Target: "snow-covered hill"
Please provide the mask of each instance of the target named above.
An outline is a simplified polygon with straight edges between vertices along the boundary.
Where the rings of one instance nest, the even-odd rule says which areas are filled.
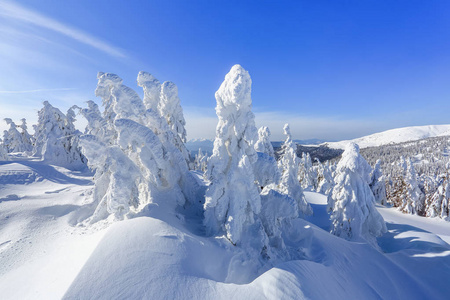
[[[347,140],[336,142],[329,142],[324,144],[331,148],[340,149],[344,149],[349,142],[357,143],[362,148],[373,147],[390,144],[418,140],[431,137],[450,135],[450,125],[429,125],[427,126],[416,126],[393,129],[358,138],[351,140]]]
[[[394,209],[377,207],[387,222],[389,232],[378,240],[381,252],[364,243],[349,242],[328,233],[330,223],[326,208],[326,196],[306,191],[305,196],[314,210],[314,215],[295,224],[303,232],[299,250],[305,258],[276,264],[270,269],[254,273],[248,262],[242,261],[241,250],[222,238],[205,236],[198,218],[186,212],[171,213],[156,204],[131,219],[110,224],[107,220],[88,227],[74,225],[87,204],[84,197],[92,189],[91,174],[75,172],[38,162],[24,159],[0,163],[0,294],[2,299],[253,299],[446,299],[450,293],[450,287],[447,283],[450,273],[450,228],[445,221],[402,214]]]

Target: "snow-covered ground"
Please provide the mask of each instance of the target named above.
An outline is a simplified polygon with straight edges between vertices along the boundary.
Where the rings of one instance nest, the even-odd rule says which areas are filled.
[[[387,222],[388,233],[378,239],[379,251],[364,243],[350,242],[329,234],[329,217],[326,211],[326,196],[317,193],[304,192],[315,213],[304,220],[298,219],[296,225],[303,234],[299,249],[305,259],[279,263],[272,268],[258,273],[251,272],[251,262],[242,261],[241,250],[222,238],[205,237],[200,223],[188,212],[170,215],[156,205],[132,219],[109,224],[108,220],[89,226],[77,226],[77,219],[82,213],[92,186],[92,174],[75,172],[34,161],[22,159],[0,163],[0,299],[259,299],[448,299],[450,287],[447,283],[450,273],[450,224],[444,221],[403,214],[392,208],[377,207]]]
[[[374,147],[384,145],[418,140],[433,137],[450,135],[450,125],[430,125],[426,126],[418,126],[399,128],[389,130],[358,138],[351,140],[347,140],[336,142],[330,142],[324,143],[331,148],[340,149],[344,149],[349,142],[353,142],[359,145],[360,148]]]

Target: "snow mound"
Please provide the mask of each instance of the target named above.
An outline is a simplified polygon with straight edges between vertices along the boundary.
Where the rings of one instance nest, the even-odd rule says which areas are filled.
[[[25,165],[18,163],[6,163],[1,165],[0,166],[0,185],[13,184],[19,185],[20,184],[27,184],[38,181],[42,181],[44,178],[35,170]]]
[[[433,137],[450,135],[450,125],[430,125],[426,126],[418,126],[399,128],[385,131],[366,136],[351,140],[347,140],[336,142],[329,142],[324,144],[331,148],[340,149],[345,149],[346,145],[351,142],[358,144],[360,148],[375,147],[389,144],[420,140],[421,139]]]

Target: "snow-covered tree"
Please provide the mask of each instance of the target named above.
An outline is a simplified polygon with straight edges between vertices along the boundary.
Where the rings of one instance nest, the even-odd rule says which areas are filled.
[[[254,146],[257,136],[253,113],[251,111],[251,80],[248,72],[239,65],[234,65],[226,76],[215,96],[217,101],[216,112],[219,119],[216,131],[213,153],[209,160],[206,177],[212,182],[206,192],[204,208],[204,224],[208,234],[212,235],[223,231],[232,244],[239,245],[253,241],[252,245],[258,244],[261,250],[267,243],[267,237],[261,229],[257,216],[261,210],[261,200],[258,189],[254,182],[253,165],[257,161],[257,156]]]
[[[298,210],[302,214],[307,215],[312,214],[312,210],[310,206],[306,201],[302,188],[298,179],[300,161],[296,154],[296,148],[295,144],[292,139],[289,125],[285,124],[283,129],[286,136],[286,139],[281,148],[283,153],[278,162],[279,169],[282,174],[280,184],[280,191],[285,194],[286,194],[297,201]]]
[[[206,172],[208,158],[207,154],[203,154],[201,150],[201,148],[199,148],[198,152],[195,156],[194,163],[194,170],[197,170],[203,172],[203,173]]]
[[[180,100],[178,96],[178,88],[174,83],[167,81],[162,84],[152,75],[146,72],[141,71],[138,75],[137,82],[139,86],[143,88],[144,94],[144,101],[145,106],[149,111],[160,116],[168,124],[159,130],[170,130],[172,133],[172,143],[178,148],[187,162],[191,161],[189,154],[184,144],[186,141],[185,121],[182,108],[180,104]]]
[[[21,131],[23,145],[26,152],[31,152],[33,149],[34,140],[33,136],[28,133],[28,128],[25,117],[20,120],[22,121],[21,125],[17,126],[21,128],[22,132]]]
[[[70,168],[82,168],[85,164],[85,158],[81,153],[81,151],[78,145],[78,135],[80,134],[75,128],[73,123],[74,119],[73,113],[69,112],[69,118],[59,110],[51,105],[48,101],[44,101],[44,106],[38,113],[38,123],[35,127],[35,146],[33,151],[33,155],[40,157],[46,162]]]
[[[2,140],[0,138],[0,161],[4,161],[9,160],[8,155],[8,153],[6,147],[4,145]]]
[[[331,162],[327,161],[323,164],[319,163],[318,170],[317,174],[318,174],[317,178],[318,186],[316,191],[323,194],[328,195],[331,191],[334,185],[334,182],[331,168],[330,163]]]
[[[21,133],[16,129],[20,126],[18,126],[9,118],[5,118],[4,121],[10,126],[8,130],[4,131],[3,140],[4,145],[9,153],[14,152],[24,152],[29,151],[29,145],[30,143],[25,144]]]
[[[382,205],[386,205],[387,203],[386,188],[385,179],[382,173],[381,168],[381,160],[377,160],[377,161],[372,172],[370,177],[371,177],[370,187],[374,195],[375,199],[376,202]]]
[[[425,196],[422,192],[419,187],[418,178],[413,164],[410,158],[407,161],[407,169],[405,181],[406,185],[406,193],[403,198],[401,205],[399,208],[402,212],[411,214],[424,215],[425,213]]]
[[[426,210],[426,217],[439,217],[443,219],[449,220],[450,214],[450,187],[449,174],[442,176],[441,183],[436,191],[432,196]]]
[[[263,126],[258,129],[258,139],[255,144],[255,150],[258,152],[264,153],[272,157],[274,157],[275,156],[273,147],[270,141],[270,136],[271,134],[269,128],[265,126]]]
[[[387,231],[385,223],[382,217],[376,209],[374,205],[375,201],[373,194],[368,184],[370,176],[371,168],[360,154],[358,144],[350,143],[346,148],[339,163],[338,163],[335,180],[335,186],[328,198],[328,209],[331,213],[331,220],[332,222],[331,233],[340,237],[350,240],[358,240],[363,239],[372,245],[376,246],[376,237],[380,236]]]

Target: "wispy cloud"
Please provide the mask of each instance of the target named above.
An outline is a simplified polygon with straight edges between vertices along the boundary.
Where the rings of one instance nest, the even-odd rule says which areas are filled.
[[[127,56],[122,50],[107,43],[87,33],[64,24],[58,21],[26,8],[15,3],[12,3],[8,1],[0,1],[0,15],[5,18],[9,18],[17,20],[37,26],[60,33],[77,41],[95,48],[112,56],[123,58]]]
[[[74,90],[77,88],[55,88],[51,89],[42,89],[26,90],[12,91],[8,91],[0,90],[0,94],[17,94],[36,93],[40,92],[59,91],[65,91]]]

